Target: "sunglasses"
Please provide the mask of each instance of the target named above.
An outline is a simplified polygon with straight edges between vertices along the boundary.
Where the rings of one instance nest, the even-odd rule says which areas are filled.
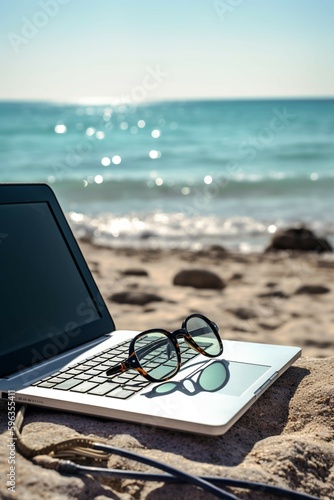
[[[223,351],[223,347],[219,332],[218,326],[203,315],[195,313],[188,316],[184,321],[181,328],[173,332],[169,332],[163,329],[152,329],[142,332],[133,338],[130,344],[129,351],[129,357],[121,363],[107,370],[105,375],[110,376],[133,369],[137,370],[143,377],[152,382],[156,382],[167,381],[179,371],[181,366],[181,353],[178,338],[183,339],[190,348],[207,357],[214,358],[220,355]]]

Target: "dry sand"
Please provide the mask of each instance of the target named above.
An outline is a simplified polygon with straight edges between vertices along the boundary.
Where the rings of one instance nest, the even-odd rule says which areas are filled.
[[[279,344],[302,346],[304,356],[325,357],[334,355],[334,259],[332,253],[323,255],[278,253],[246,255],[225,253],[218,248],[202,253],[194,253],[186,251],[121,250],[99,249],[87,243],[81,243],[81,247],[118,329],[142,330],[157,327],[173,330],[180,327],[183,319],[191,312],[201,312],[220,325],[221,338]],[[226,287],[221,290],[173,286],[174,275],[183,269],[199,269],[210,270],[225,281]],[[163,301],[139,305],[115,303],[111,298],[114,293],[136,291],[137,295],[151,293],[159,296]],[[147,276],[123,274],[134,269],[145,271]],[[306,285],[306,292],[323,292],[319,293],[295,293]]]
[[[173,252],[97,249],[89,244],[81,243],[82,249],[118,328],[139,330],[157,326],[172,330],[178,328],[187,314],[196,311],[203,313],[218,323],[223,338],[282,344],[299,345],[303,348],[303,357],[280,378],[223,437],[212,438],[69,414],[32,408],[28,412],[24,438],[30,446],[37,447],[81,434],[107,439],[109,443],[167,462],[192,473],[227,476],[284,486],[329,500],[334,498],[334,307],[334,261],[332,256],[316,257],[312,255],[290,256],[286,254],[254,255],[229,255],[216,248],[205,254],[195,254],[184,251]],[[205,499],[210,497],[190,486],[177,486],[135,481],[104,480],[102,484],[92,478],[76,478],[61,476],[57,472],[43,469],[17,455],[17,498],[28,500],[37,498],[54,499],[150,499]],[[173,286],[174,275],[182,269],[210,270],[222,278],[226,286],[221,290]],[[6,492],[5,475],[8,471],[7,429],[7,406],[1,402],[0,421],[1,498],[13,498]],[[150,302],[145,305],[121,304],[112,300],[112,295],[132,291],[132,299],[142,301],[152,295],[163,300]],[[113,456],[108,465],[141,470],[146,468]],[[259,492],[249,494],[237,492],[240,498],[271,498]]]

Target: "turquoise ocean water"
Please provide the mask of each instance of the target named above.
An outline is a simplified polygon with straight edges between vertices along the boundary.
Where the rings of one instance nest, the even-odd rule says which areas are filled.
[[[90,237],[93,241],[114,246],[178,247],[197,248],[216,243],[242,251],[261,250],[278,228],[303,223],[334,241],[334,100],[292,100],[280,100],[171,102],[135,105],[131,104],[96,106],[22,102],[0,102],[0,182],[48,182],[55,191],[77,235]]]

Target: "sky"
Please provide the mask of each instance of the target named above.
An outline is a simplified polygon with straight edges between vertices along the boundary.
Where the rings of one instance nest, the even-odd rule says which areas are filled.
[[[1,64],[0,99],[99,103],[125,101],[224,98],[314,97],[334,96],[334,1],[328,0],[204,0],[0,0],[0,58]]]

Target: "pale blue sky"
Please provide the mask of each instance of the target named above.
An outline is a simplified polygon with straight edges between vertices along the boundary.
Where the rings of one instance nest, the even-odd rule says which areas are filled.
[[[23,99],[68,101],[124,99],[128,96],[135,101],[156,99],[211,98],[298,96],[334,96],[334,0],[94,0],[2,0],[0,4],[0,58],[1,62],[0,99]],[[157,69],[161,76],[155,76]]]

